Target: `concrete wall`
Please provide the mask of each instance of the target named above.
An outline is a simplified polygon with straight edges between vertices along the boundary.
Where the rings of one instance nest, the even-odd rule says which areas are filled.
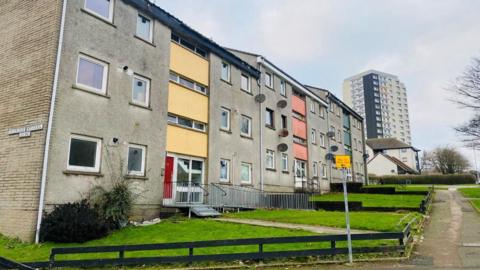
[[[42,166],[53,81],[62,6],[62,1],[56,0],[32,1],[9,0],[0,2],[0,60],[2,64],[0,70],[0,225],[0,233],[8,236],[17,237],[23,240],[30,241],[34,238],[37,217]],[[19,138],[18,134],[8,135],[8,129],[13,128],[20,128],[32,124],[43,124],[43,130],[32,132],[31,137]]]
[[[223,184],[232,185],[241,185],[240,176],[240,168],[241,162],[252,163],[252,186],[256,188],[260,188],[260,129],[259,104],[254,100],[254,96],[258,94],[258,85],[255,79],[251,77],[251,94],[240,89],[241,71],[231,65],[231,83],[221,80],[221,71],[222,59],[212,53],[210,56],[210,93],[209,136],[208,153],[209,157],[208,168],[208,182],[213,183],[220,183],[220,160],[225,159],[230,161],[230,177],[229,182]],[[252,134],[251,138],[244,137],[240,135],[240,122],[242,114],[252,119]],[[221,130],[220,126],[221,108],[223,107],[230,110],[230,130]]]
[[[113,24],[107,23],[82,10],[83,1],[69,1],[66,17],[64,47],[62,56],[57,104],[52,133],[52,145],[50,155],[46,195],[46,206],[74,201],[84,197],[91,188],[97,185],[108,187],[113,181],[126,173],[127,143],[133,143],[147,146],[145,176],[128,180],[136,195],[134,216],[153,217],[161,205],[165,145],[167,96],[169,70],[170,30],[155,20],[153,32],[153,45],[135,37],[137,14],[136,10],[120,1],[115,1]],[[71,134],[79,134],[102,138],[102,153],[100,173],[91,175],[66,171],[68,158],[69,140]],[[103,96],[80,90],[73,86],[76,80],[77,60],[79,53],[87,54],[109,63],[107,94]],[[131,105],[132,75],[122,70],[123,66],[128,66],[130,70],[140,75],[151,79],[150,96],[150,104],[148,108]],[[119,138],[119,144],[112,144],[112,138]]]
[[[398,169],[397,165],[388,159],[384,156],[380,154],[378,154],[372,159],[368,162],[368,170],[369,174],[378,175],[376,176],[393,175],[397,175],[398,173]]]

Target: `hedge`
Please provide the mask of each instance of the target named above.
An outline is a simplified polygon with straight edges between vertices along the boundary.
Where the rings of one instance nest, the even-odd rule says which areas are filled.
[[[440,184],[445,185],[468,184],[475,184],[476,180],[474,175],[470,174],[452,174],[448,175],[410,175],[388,176],[369,176],[370,182],[377,182],[380,184],[406,184],[409,179],[408,184]]]

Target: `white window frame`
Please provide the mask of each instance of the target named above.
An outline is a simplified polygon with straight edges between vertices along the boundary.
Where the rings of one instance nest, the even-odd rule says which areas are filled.
[[[79,54],[77,61],[77,65],[76,82],[75,80],[76,86],[82,87],[81,88],[95,93],[99,93],[105,95],[107,90],[108,78],[108,74],[109,64],[107,63],[86,55],[84,54]],[[102,81],[102,88],[100,89],[95,88],[78,82],[79,76],[80,66],[80,60],[83,59],[92,63],[102,65],[104,69],[103,68]]]
[[[132,144],[128,144],[127,151],[127,175],[134,176],[145,176],[146,155],[147,148],[144,145]],[[130,148],[135,148],[142,149],[142,156],[141,171],[129,171],[128,168],[129,152]]]
[[[108,18],[100,14],[95,11],[88,8],[87,5],[87,1],[89,0],[84,0],[84,4],[83,9],[92,14],[96,17],[103,19],[112,23],[113,21],[114,2],[116,0],[109,0],[109,14]],[[95,1],[99,1],[97,0],[92,0]]]
[[[242,73],[241,76],[241,90],[243,90],[249,93],[251,93],[251,81],[250,76],[246,75]],[[243,88],[243,82],[242,84],[244,77],[246,80],[247,84],[247,88]]]
[[[243,136],[248,137],[252,137],[252,118],[249,117],[245,115],[241,115],[240,120],[240,134]],[[247,119],[248,121],[248,133],[244,133],[242,130],[242,123],[243,119]]]
[[[228,63],[224,61],[223,60],[221,64],[222,66],[221,75],[221,79],[227,82],[231,82],[231,65]],[[227,68],[227,77],[229,78],[224,78],[223,75],[223,70],[225,64]]]
[[[327,165],[322,163],[322,178],[327,178]]]
[[[325,147],[325,134],[321,133],[320,134],[320,146]]]
[[[280,85],[280,93],[282,96],[286,96],[286,82],[285,80],[281,80]]]
[[[194,120],[190,119],[180,116],[172,114],[169,113],[167,116],[167,123],[173,124],[179,127],[193,130],[201,132],[206,132],[207,128],[207,124]],[[183,125],[179,123],[179,119],[182,119],[187,120],[192,122],[192,126],[191,127],[189,126]],[[194,124],[198,124],[203,125],[203,129],[196,128]],[[175,119],[175,121],[171,121],[170,119]]]
[[[275,169],[276,165],[275,158],[275,152],[274,150],[266,149],[266,155],[265,159],[266,169]],[[269,165],[268,162],[269,158],[271,158],[272,164]]]
[[[96,173],[100,172],[101,157],[102,143],[102,139],[93,137],[92,137],[73,134],[71,135],[70,135],[68,152],[67,155],[67,170],[73,171],[86,172],[92,172]],[[93,168],[89,167],[70,165],[70,159],[71,145],[72,139],[76,139],[81,140],[93,142],[97,143],[96,147],[95,160],[95,165]]]
[[[318,162],[314,161],[312,166],[313,168],[313,175],[314,177],[318,177]]]
[[[226,178],[222,178],[221,171],[221,167],[220,170],[220,182],[230,182],[230,160],[221,158],[220,161],[221,162],[226,162],[227,175]]]
[[[282,153],[282,170],[283,172],[287,172],[289,171],[288,160],[288,154],[284,153]]]
[[[312,102],[310,104],[310,112],[314,113],[315,115],[316,111],[315,108],[315,104],[316,103]]]
[[[231,129],[231,113],[230,109],[223,107],[221,107],[220,120],[220,129],[223,130],[230,131]],[[222,114],[223,112],[227,112],[227,127],[223,127],[222,124]]]
[[[148,39],[146,39],[143,37],[139,36],[137,31],[138,29],[138,22],[137,20],[136,36],[151,43],[153,42],[153,30],[154,22],[150,17],[145,15],[141,13],[138,13],[137,18],[138,20],[138,17],[142,17],[150,21],[149,34]],[[109,0],[111,1],[113,0]]]
[[[312,144],[316,144],[317,143],[316,138],[317,134],[316,130],[312,128],[311,131],[311,140]]]
[[[265,73],[265,86],[269,87],[269,88],[273,89],[274,85],[274,81],[273,83],[274,78],[272,73],[266,72]],[[269,81],[270,83],[271,84],[267,84],[267,75],[270,79]]]
[[[132,83],[131,102],[137,105],[146,106],[144,107],[149,107],[150,101],[150,79],[139,75],[138,74],[134,74],[132,78]],[[146,91],[145,96],[145,103],[139,102],[134,100],[133,96],[135,84],[135,79],[142,80],[140,81],[146,82],[146,88],[145,86]]]
[[[251,184],[252,182],[252,164],[250,163],[245,162],[241,162],[240,175],[240,180],[242,184]],[[242,178],[242,168],[244,165],[248,167],[249,171],[249,177],[248,181],[244,181]]]

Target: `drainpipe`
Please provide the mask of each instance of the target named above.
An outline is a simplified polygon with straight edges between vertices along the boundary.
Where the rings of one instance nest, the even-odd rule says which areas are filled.
[[[328,105],[326,111],[327,129],[327,145],[327,153],[330,154],[331,154],[331,138],[332,137],[328,136],[328,132],[330,131],[330,124],[329,119],[330,121],[330,115],[329,117],[330,109]],[[332,182],[332,161],[330,158],[328,161],[328,166],[329,176],[328,176],[330,185]],[[328,92],[326,95],[328,102]],[[329,102],[328,104],[330,104]]]
[[[47,127],[47,131],[45,144],[42,170],[40,191],[39,206],[37,219],[37,223],[35,237],[35,243],[39,244],[40,232],[41,224],[43,216],[45,193],[46,181],[48,165],[49,149],[50,145],[51,133],[54,111],[55,111],[55,104],[58,85],[59,69],[60,63],[63,44],[63,38],[65,22],[65,16],[67,4],[67,0],[63,1],[59,38],[57,48],[56,62],[54,74],[54,79],[52,89],[52,93]]]
[[[260,150],[259,148],[260,156],[260,190],[263,191],[264,189],[264,180],[263,161],[264,163],[263,154],[263,130],[262,123],[263,125],[262,108],[262,104],[263,103],[259,102],[259,112],[260,120],[259,118],[260,139]],[[260,77],[257,81],[257,83],[259,87],[259,94],[263,93],[262,92],[262,74],[260,73]],[[257,68],[260,72],[261,71],[261,62],[263,62],[263,60],[261,56],[260,55],[257,59]]]

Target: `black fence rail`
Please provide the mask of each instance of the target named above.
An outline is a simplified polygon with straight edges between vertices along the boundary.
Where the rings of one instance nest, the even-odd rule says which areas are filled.
[[[24,264],[9,260],[5,258],[1,257],[0,258],[0,269],[10,269],[29,270],[34,270],[34,268]]]
[[[52,248],[49,261],[18,264],[0,264],[4,269],[21,269],[67,267],[90,267],[128,265],[148,265],[178,263],[188,263],[211,261],[258,260],[316,256],[329,255],[348,254],[348,248],[337,247],[337,242],[346,242],[348,237],[344,234],[328,235],[270,238],[258,238],[188,242],[168,243],[133,245],[78,247]],[[356,234],[352,234],[352,241],[365,240],[397,240],[397,244],[368,247],[353,247],[353,254],[376,253],[404,253],[407,244],[411,237],[411,222],[400,232],[391,232]],[[254,252],[211,254],[196,254],[195,250],[203,248],[222,247],[228,246],[257,246]],[[328,248],[273,251],[264,251],[268,245],[303,243],[312,244],[326,242],[330,244]],[[169,250],[178,250],[180,249],[188,250],[188,255],[176,256],[138,257],[128,256],[130,252],[156,251]],[[110,257],[98,259],[57,260],[57,256],[62,255],[100,254],[103,253],[110,255]],[[116,258],[110,258],[113,252],[118,254]],[[32,268],[20,268],[20,266],[30,267]]]

